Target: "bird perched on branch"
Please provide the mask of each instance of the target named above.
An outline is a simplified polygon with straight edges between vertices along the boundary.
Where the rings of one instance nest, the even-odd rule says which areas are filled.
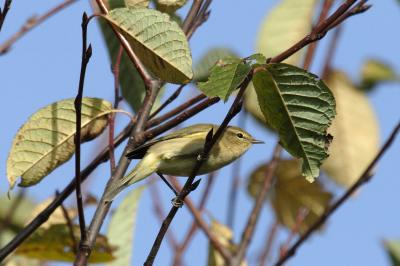
[[[172,133],[146,143],[127,153],[126,156],[130,159],[141,159],[134,169],[126,176],[110,183],[105,196],[105,201],[112,201],[118,193],[127,187],[155,173],[178,176],[189,176],[192,172],[198,157],[202,152],[205,145],[207,135],[212,129],[215,133],[219,126],[210,124],[197,124],[176,131]],[[213,146],[198,172],[199,176],[217,170],[234,161],[242,155],[254,144],[262,143],[264,142],[254,139],[249,133],[238,127],[228,126]]]

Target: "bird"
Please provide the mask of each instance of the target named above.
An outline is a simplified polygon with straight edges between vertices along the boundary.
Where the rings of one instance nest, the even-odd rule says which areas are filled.
[[[141,159],[131,172],[123,178],[110,182],[109,186],[106,190],[105,197],[106,202],[112,201],[119,193],[127,187],[142,180],[154,173],[178,176],[189,176],[193,170],[198,157],[204,149],[207,134],[212,130],[215,133],[220,125],[206,124],[197,124],[183,128],[154,140],[148,142],[126,153],[126,157],[130,159]],[[212,172],[221,168],[229,164],[241,156],[254,144],[264,143],[263,141],[257,140],[244,130],[235,126],[228,126],[213,146],[199,170],[197,174],[200,175]]]

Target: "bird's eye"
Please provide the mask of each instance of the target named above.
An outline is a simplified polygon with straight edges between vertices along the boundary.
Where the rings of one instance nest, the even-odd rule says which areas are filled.
[[[244,137],[242,133],[237,133],[237,137],[239,138],[243,138]]]

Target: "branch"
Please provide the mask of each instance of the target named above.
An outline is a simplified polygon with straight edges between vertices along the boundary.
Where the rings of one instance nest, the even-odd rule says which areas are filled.
[[[266,174],[264,181],[260,190],[258,194],[253,208],[246,224],[246,226],[242,234],[241,240],[237,251],[235,255],[232,259],[230,263],[231,266],[240,266],[243,260],[251,240],[255,230],[256,225],[262,209],[267,193],[271,187],[272,179],[278,165],[282,148],[278,143],[275,147],[272,157],[267,167]]]
[[[183,241],[181,245],[177,247],[174,258],[173,263],[173,265],[177,266],[183,264],[181,263],[182,259],[182,256],[184,252],[188,246],[194,235],[198,227],[196,221],[193,221],[192,224],[186,234],[186,236]],[[214,183],[215,172],[213,172],[208,175],[207,179],[207,183],[202,195],[200,201],[198,208],[198,209],[201,213],[203,211],[208,198],[209,197],[211,188]]]
[[[64,205],[62,203],[60,207],[64,217],[69,230],[69,232],[73,247],[72,249],[75,254],[77,253],[79,247],[78,244],[77,240],[74,234],[73,224],[71,218],[68,213],[68,211]],[[58,190],[57,192],[56,190],[56,196],[60,195],[59,194]]]
[[[11,6],[12,0],[5,0],[4,5],[2,10],[0,7],[0,30],[1,32],[2,27],[8,12]]]
[[[82,45],[81,66],[79,82],[78,90],[77,95],[75,99],[74,104],[76,116],[76,132],[74,137],[75,151],[75,161],[76,197],[77,203],[80,232],[81,236],[79,249],[82,249],[82,253],[86,251],[86,247],[82,244],[86,241],[86,229],[84,213],[83,205],[82,201],[81,182],[81,178],[80,174],[81,170],[81,158],[80,154],[81,142],[81,113],[83,93],[84,84],[86,69],[92,54],[92,50],[91,45],[87,46],[87,32],[88,18],[86,13],[83,13],[81,28],[82,26]]]
[[[338,41],[340,37],[342,30],[343,25],[341,25],[334,30],[332,38],[327,51],[323,68],[321,76],[322,79],[325,80],[328,78],[331,68],[334,55],[337,48]]]
[[[276,233],[278,232],[279,227],[279,223],[278,221],[274,221],[270,229],[267,233],[266,242],[265,248],[264,248],[259,257],[259,266],[266,266],[267,261],[273,244],[276,237]]]
[[[28,32],[52,16],[68,6],[73,3],[77,1],[78,0],[66,0],[48,11],[42,15],[38,17],[34,16],[30,17],[20,29],[19,31],[15,33],[7,40],[0,46],[0,55],[3,54],[7,53],[10,49],[15,43],[17,41],[22,37]],[[6,0],[6,2],[11,2],[11,0]]]
[[[346,0],[333,14],[323,21],[312,30],[311,33],[306,36],[291,47],[285,51],[278,55],[270,59],[269,62],[274,63],[280,62],[284,60],[292,55],[304,47],[313,42],[317,41],[321,39],[325,36],[327,32],[339,24],[352,15],[355,15],[351,12],[347,12],[350,8],[358,0]]]
[[[308,229],[294,244],[283,257],[282,256],[275,265],[277,266],[282,265],[290,258],[295,254],[297,250],[319,227],[325,223],[328,219],[346,200],[350,198],[351,195],[372,178],[374,170],[377,164],[386,151],[390,148],[400,130],[400,123],[398,123],[376,156],[356,182],[328,209],[325,212],[313,225],[308,228]]]
[[[188,84],[183,84],[179,86],[173,94],[171,94],[171,96],[153,112],[151,114],[149,117],[149,118],[153,118],[155,116],[160,112],[167,106],[171,103],[179,96],[182,91],[182,89]]]

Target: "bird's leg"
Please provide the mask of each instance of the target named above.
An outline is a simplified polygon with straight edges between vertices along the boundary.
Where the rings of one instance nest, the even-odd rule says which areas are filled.
[[[161,173],[157,173],[157,174],[163,181],[173,192],[175,195],[175,196],[171,201],[172,205],[179,208],[183,206],[183,201],[179,199],[178,194],[178,193],[174,188],[168,181]]]

